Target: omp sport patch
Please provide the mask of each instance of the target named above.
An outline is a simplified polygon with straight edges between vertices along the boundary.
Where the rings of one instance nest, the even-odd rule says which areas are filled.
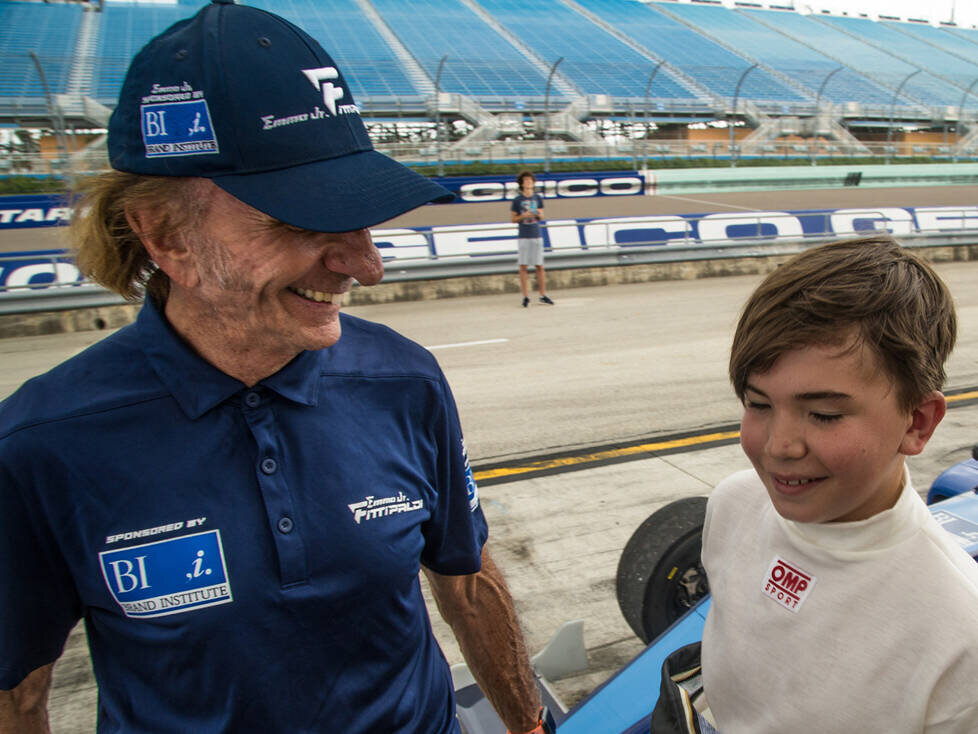
[[[172,102],[157,104],[143,104],[140,108],[142,134],[147,157],[152,158],[157,157],[178,156],[219,153],[219,148],[206,101],[202,98],[183,102]]]
[[[160,616],[191,611],[233,601],[219,529],[205,532],[99,553],[101,569],[109,590],[127,617],[139,618]]]
[[[792,612],[797,612],[805,601],[816,581],[815,577],[799,569],[796,565],[790,564],[778,556],[774,557],[768,569],[762,587],[763,593],[770,598]]]

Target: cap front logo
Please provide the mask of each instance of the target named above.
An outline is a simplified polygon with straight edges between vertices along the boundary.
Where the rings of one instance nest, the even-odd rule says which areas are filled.
[[[337,100],[344,96],[344,92],[343,88],[335,85],[329,81],[324,80],[337,79],[339,76],[338,70],[334,67],[322,67],[314,69],[302,69],[303,73],[314,87],[322,90],[324,104],[329,111],[334,116],[337,114],[336,105]]]

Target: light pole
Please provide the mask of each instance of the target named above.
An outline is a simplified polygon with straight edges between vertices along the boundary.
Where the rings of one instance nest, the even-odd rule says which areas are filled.
[[[741,86],[745,78],[753,69],[757,68],[759,64],[755,62],[743,72],[738,81],[735,90],[733,102],[732,114],[736,114],[737,103]],[[731,117],[728,114],[729,142],[728,146],[731,159],[731,167],[736,167],[736,157],[734,151],[734,129]]]
[[[815,111],[813,117],[812,142],[811,141],[810,152],[811,165],[816,166],[815,150],[815,146],[817,135],[817,123],[819,111],[820,98],[829,80],[838,72],[845,68],[844,66],[839,66],[828,74],[823,81],[817,93],[815,104]]]
[[[50,89],[42,66],[35,52],[30,49],[29,54],[37,70],[46,96],[47,104],[60,154],[64,162],[70,164],[70,155],[64,130],[65,126],[64,119],[60,106],[56,103]],[[69,165],[69,180],[71,177],[71,171]]]
[[[887,131],[887,139],[885,155],[885,164],[890,164],[890,152],[896,100],[908,80],[923,70],[918,68],[903,79],[895,92],[891,105],[889,124]]]
[[[435,135],[437,162],[437,172],[439,177],[444,176],[444,169],[441,152],[440,129],[440,80],[444,65],[447,59],[447,54],[440,59],[436,75],[435,84],[436,110],[436,122]]]
[[[553,65],[548,76],[545,92],[545,128],[544,132],[545,154],[545,173],[550,173],[549,137],[549,130],[550,126],[549,117],[549,96],[552,79],[558,65],[563,61],[564,57],[559,57]]]
[[[659,61],[649,76],[645,90],[645,106],[644,110],[645,114],[645,134],[643,138],[643,152],[642,156],[643,162],[643,169],[647,168],[647,153],[649,129],[649,97],[651,85],[654,78],[665,60],[664,59]]]
[[[961,100],[958,107],[957,122],[957,132],[955,144],[955,151],[953,159],[955,163],[958,161],[959,145],[961,138],[961,125],[963,106],[966,98],[978,82],[978,78],[975,78],[962,96]],[[953,16],[953,9],[952,11],[952,18]]]

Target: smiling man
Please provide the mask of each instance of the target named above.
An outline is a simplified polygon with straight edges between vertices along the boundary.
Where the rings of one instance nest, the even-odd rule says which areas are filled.
[[[506,583],[484,548],[487,532],[450,388],[430,353],[384,327],[341,314],[342,299],[355,282],[369,287],[382,279],[382,261],[367,228],[427,202],[450,198],[450,193],[373,150],[347,83],[325,51],[303,31],[271,13],[217,1],[152,40],[132,62],[110,124],[108,144],[113,171],[90,181],[74,229],[79,265],[91,278],[133,300],[146,297],[137,322],[25,385],[0,407],[0,732],[48,732],[46,704],[52,667],[76,621],[84,618],[99,695],[99,733],[457,733],[451,674],[431,631],[419,579],[421,570],[483,689],[512,732],[544,731],[538,694]]]

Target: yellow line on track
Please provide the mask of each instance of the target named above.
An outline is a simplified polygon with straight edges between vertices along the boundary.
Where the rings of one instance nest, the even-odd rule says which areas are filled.
[[[739,437],[738,431],[716,433],[613,449],[561,458],[538,461],[522,465],[479,471],[474,473],[474,477],[478,481],[494,478],[519,475],[525,473],[592,463],[644,453],[649,453],[730,439]]]
[[[739,438],[739,431],[730,431],[707,434],[680,439],[649,443],[553,459],[542,460],[514,466],[483,470],[474,472],[474,478],[478,481],[503,477],[510,477],[533,472],[583,465],[645,453],[654,453],[660,451],[706,444]],[[947,403],[954,403],[978,398],[978,390],[947,396]]]
[[[962,393],[951,396],[946,396],[946,401],[949,403],[972,399],[978,399],[978,391],[972,391],[970,392]]]

